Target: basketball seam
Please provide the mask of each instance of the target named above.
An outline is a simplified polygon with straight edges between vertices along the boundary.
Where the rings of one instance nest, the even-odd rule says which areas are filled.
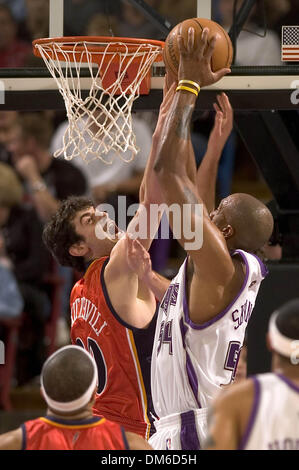
[[[226,66],[228,66],[229,60],[230,43],[229,43],[226,31],[219,25],[215,22],[214,22],[217,27],[221,32],[225,38],[227,43],[227,53]],[[201,24],[200,23],[196,17],[194,20],[198,25],[199,25],[203,32],[203,28]],[[212,59],[213,61],[213,56]]]
[[[203,29],[204,29],[200,23],[197,19],[198,18],[194,18],[194,20],[200,27],[203,33]],[[211,61],[212,65],[211,63],[212,67],[211,66],[212,70],[214,69],[213,58],[214,57],[211,57]]]

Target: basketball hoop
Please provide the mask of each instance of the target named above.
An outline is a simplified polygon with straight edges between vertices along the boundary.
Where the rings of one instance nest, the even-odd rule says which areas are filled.
[[[65,102],[69,124],[64,134],[63,141],[63,148],[54,153],[55,158],[62,155],[69,160],[77,156],[81,157],[85,162],[98,158],[107,163],[111,164],[113,160],[104,157],[112,150],[124,161],[131,161],[137,152],[136,140],[132,127],[132,107],[135,100],[142,94],[148,94],[150,90],[151,67],[154,62],[162,62],[162,53],[164,42],[155,40],[113,37],[84,37],[75,37],[47,38],[33,41],[33,51],[35,55],[42,58],[56,82]],[[83,68],[88,69],[90,74],[90,84],[87,96],[83,96],[80,75]],[[126,159],[121,154],[130,150],[130,158]]]

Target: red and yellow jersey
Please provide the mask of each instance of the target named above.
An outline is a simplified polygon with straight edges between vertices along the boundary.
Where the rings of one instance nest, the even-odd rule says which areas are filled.
[[[149,416],[153,412],[150,388],[150,376],[151,358],[156,319],[155,314],[148,329],[140,329],[132,327],[122,320],[114,309],[109,298],[104,278],[104,270],[109,258],[101,258],[91,263],[83,278],[78,281],[71,292],[71,338],[73,343],[83,347],[92,354],[98,366],[99,382],[96,399],[93,411],[95,415],[102,416],[123,426],[126,430],[137,433],[146,439],[150,436],[151,423]]]
[[[124,430],[117,423],[110,422],[103,418],[94,417],[84,420],[72,421],[63,419],[59,419],[53,416],[47,416],[25,422],[22,426],[23,437],[22,450],[122,450],[129,449]]]

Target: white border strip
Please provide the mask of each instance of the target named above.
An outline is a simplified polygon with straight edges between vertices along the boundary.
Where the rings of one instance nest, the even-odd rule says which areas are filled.
[[[50,0],[49,3],[49,37],[61,37],[63,36],[64,26],[64,1],[62,0]]]
[[[203,88],[205,90],[289,90],[299,88],[299,75],[280,76],[243,76],[225,77],[217,83],[211,86]],[[46,78],[2,78],[0,80],[4,86],[5,91],[30,91],[53,90],[58,90],[55,80],[51,77]],[[151,89],[163,89],[164,77],[151,77]],[[89,78],[81,78],[81,89],[88,90],[91,82]]]
[[[212,0],[197,0],[197,18],[204,18],[211,19],[212,13]]]

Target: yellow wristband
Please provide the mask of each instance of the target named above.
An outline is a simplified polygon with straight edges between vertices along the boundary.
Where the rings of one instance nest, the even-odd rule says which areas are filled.
[[[199,93],[200,91],[200,86],[199,84],[195,82],[190,80],[184,80],[186,79],[182,80],[179,81],[179,85],[186,83],[189,84],[193,85],[198,91]]]
[[[180,85],[182,86],[178,86],[176,89],[176,91],[181,90],[185,90],[190,92],[196,95],[197,96],[198,96],[198,92],[194,89],[187,87]]]

